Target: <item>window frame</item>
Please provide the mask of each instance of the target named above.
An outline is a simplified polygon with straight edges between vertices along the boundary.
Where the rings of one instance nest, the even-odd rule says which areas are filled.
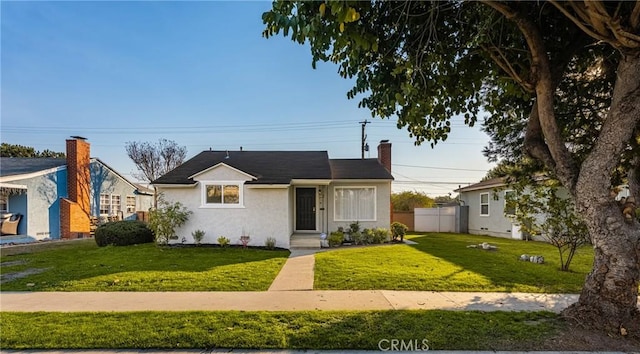
[[[0,200],[2,200],[2,202],[0,202],[0,205],[5,205],[5,207],[4,209],[0,208],[0,212],[3,213],[9,213],[9,197],[10,196],[2,194],[4,195],[0,195]]]
[[[104,193],[100,193],[100,204],[98,209],[99,215],[104,216],[102,215],[106,216],[111,215],[112,206],[111,201],[111,194]],[[108,205],[107,212],[108,213],[103,213],[104,208],[103,210],[105,204]],[[103,196],[106,196],[106,200],[108,200],[108,204],[103,202]]]
[[[206,181],[200,181],[201,185],[201,208],[222,209],[233,209],[244,208],[244,185],[245,181],[231,180],[210,180]],[[221,186],[221,203],[207,203],[207,186]],[[238,186],[238,203],[224,203],[224,194],[225,186]]]
[[[507,198],[507,194],[510,193],[516,194],[516,191],[514,190],[505,190],[504,193],[504,207],[503,212],[504,210],[504,215],[508,217],[515,217],[516,215],[517,209],[517,205],[514,205],[512,209],[513,209],[513,213],[507,213],[508,206],[507,204],[508,200]]]
[[[125,198],[125,209],[127,213],[135,213],[137,208],[137,201],[135,195],[127,195]],[[129,203],[131,197],[133,201],[132,209],[133,207],[133,210],[130,210],[130,206],[131,206]]]
[[[377,186],[335,186],[333,189],[333,215],[334,221],[339,222],[351,222],[356,221],[373,222],[377,221]],[[354,218],[344,219],[338,216],[337,213],[338,208],[336,207],[338,200],[338,189],[346,190],[365,189],[373,189],[373,219],[365,218]]]
[[[119,214],[122,210],[122,195],[116,194],[100,193],[100,204],[98,210],[99,216],[115,216]],[[108,201],[108,213],[103,213],[104,207],[103,196],[106,196]],[[115,199],[119,200],[117,206],[113,203]],[[115,207],[120,207],[116,211]]]
[[[490,193],[488,192],[484,192],[486,193],[480,193],[479,196],[479,203],[480,207],[479,214],[481,216],[490,216],[490,197],[489,199]],[[482,208],[485,204],[486,205],[487,209],[486,213],[483,214]],[[486,203],[483,203],[482,198],[483,195],[486,195],[487,199],[486,198]]]

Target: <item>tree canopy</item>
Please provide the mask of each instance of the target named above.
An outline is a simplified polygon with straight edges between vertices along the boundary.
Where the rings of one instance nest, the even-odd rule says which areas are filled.
[[[0,146],[0,157],[15,157],[38,158],[65,158],[65,153],[61,152],[55,152],[48,149],[41,151],[37,151],[33,147],[14,144],[2,143]]]
[[[566,311],[565,315],[596,327],[625,334],[631,323],[639,333],[637,299],[640,274],[640,223],[625,221],[609,190],[620,181],[627,181],[633,199],[640,199],[640,1],[484,1],[370,1],[309,2],[299,1],[274,1],[271,10],[263,14],[265,38],[281,33],[302,44],[309,43],[313,67],[319,60],[337,63],[339,74],[356,82],[346,97],[359,99],[359,107],[369,108],[373,117],[385,118],[398,117],[398,127],[406,129],[418,144],[428,141],[432,146],[448,138],[452,117],[460,117],[470,126],[481,120],[493,140],[484,151],[488,158],[526,166],[532,170],[543,170],[568,190],[578,213],[585,221],[596,256],[592,273],[588,276],[579,302]]]
[[[412,211],[416,208],[429,208],[435,206],[434,200],[425,194],[421,192],[413,191],[402,191],[404,192],[392,193],[391,197],[391,201],[394,211]]]

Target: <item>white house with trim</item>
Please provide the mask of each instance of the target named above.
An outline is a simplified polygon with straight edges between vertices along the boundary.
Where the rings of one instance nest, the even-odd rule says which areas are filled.
[[[356,159],[329,159],[327,151],[204,151],[153,182],[162,198],[170,203],[179,202],[192,212],[186,224],[177,229],[177,238],[172,243],[194,243],[192,232],[196,230],[206,231],[202,243],[216,244],[219,236],[230,238],[232,244],[239,244],[241,236],[250,236],[249,246],[264,246],[267,238],[275,238],[277,247],[292,248],[292,240],[311,240],[319,246],[320,234],[332,232],[341,226],[346,227],[354,221],[360,222],[362,228],[390,227],[391,165],[391,143],[384,139],[378,146],[378,158]]]

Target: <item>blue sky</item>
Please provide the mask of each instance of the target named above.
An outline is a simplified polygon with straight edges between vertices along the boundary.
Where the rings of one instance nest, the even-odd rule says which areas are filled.
[[[1,1],[1,141],[64,152],[64,140],[73,134],[87,137],[92,149],[92,154],[130,178],[135,168],[126,155],[124,146],[127,141],[155,141],[165,137],[187,147],[188,158],[205,149],[236,150],[241,146],[247,150],[327,150],[332,158],[360,157],[360,121],[368,118],[367,133],[372,158],[376,156],[376,146],[381,139],[389,139],[393,145],[394,190],[420,190],[433,196],[448,194],[459,184],[477,182],[491,166],[480,152],[489,139],[478,127],[470,128],[463,125],[461,119],[453,119],[453,132],[448,140],[432,149],[428,144],[416,147],[406,131],[397,129],[394,121],[372,118],[368,110],[357,108],[357,101],[345,98],[352,81],[340,78],[334,64],[322,63],[312,70],[309,48],[282,37],[262,38],[261,14],[270,8],[270,2],[23,2]]]

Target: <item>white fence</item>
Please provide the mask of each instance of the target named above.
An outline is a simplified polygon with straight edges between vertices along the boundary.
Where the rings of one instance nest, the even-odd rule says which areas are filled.
[[[414,209],[414,225],[415,231],[422,232],[460,232],[459,227],[456,229],[456,209],[460,207],[450,206],[452,207],[424,208],[418,208]]]

